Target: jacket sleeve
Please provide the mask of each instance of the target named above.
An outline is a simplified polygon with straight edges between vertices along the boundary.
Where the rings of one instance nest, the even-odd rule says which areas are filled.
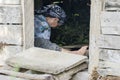
[[[50,40],[41,38],[35,38],[35,39],[34,43],[35,47],[39,47],[43,48],[57,51],[61,51],[61,47],[60,47],[56,44],[51,42]]]

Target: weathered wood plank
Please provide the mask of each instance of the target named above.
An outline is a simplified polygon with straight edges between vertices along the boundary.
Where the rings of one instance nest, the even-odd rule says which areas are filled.
[[[22,21],[22,10],[20,5],[9,5],[5,6],[0,6],[0,23],[20,23],[21,25]]]
[[[120,49],[120,44],[119,46],[120,42],[120,36],[116,36],[106,35],[103,35],[99,36],[99,37],[97,41],[96,41],[99,47],[102,48],[116,49]]]
[[[98,71],[99,75],[104,76],[108,76],[106,75],[113,76],[120,76],[120,72],[119,72],[117,68],[117,70],[111,69],[98,69]]]
[[[103,76],[108,76],[109,75],[116,76],[120,76],[120,72],[117,70],[120,70],[120,64],[114,63],[115,62],[105,61],[101,61],[99,64],[98,73]]]
[[[5,64],[5,60],[10,57],[22,51],[24,49],[20,46],[4,46],[0,47],[0,66],[6,65]]]
[[[20,1],[22,0],[0,0],[0,4],[20,4]]]
[[[29,80],[27,79],[16,78],[12,76],[8,76],[0,74],[0,79],[3,80]]]
[[[99,64],[99,68],[104,68],[102,69],[107,68],[105,69],[109,68],[108,69],[110,68],[118,70],[117,69],[119,70],[120,69],[120,65],[119,62],[117,63],[109,61],[100,61]]]
[[[9,44],[22,45],[22,25],[0,25],[0,43],[4,43],[2,44],[6,43],[4,44]]]
[[[9,65],[14,66],[15,66],[16,63],[19,67],[33,70],[42,72],[54,74],[58,74],[65,71],[69,70],[85,62],[86,62],[87,58],[86,56],[77,55],[73,54],[60,52],[58,51],[54,51],[46,49],[38,48],[32,47],[34,48],[31,48],[22,52],[19,54],[15,56],[8,59],[7,62]],[[64,60],[65,59],[67,60]]]
[[[103,27],[105,26],[101,27],[102,33],[103,34],[109,34],[116,35],[120,35],[120,25],[118,26],[111,26]]]
[[[23,45],[24,49],[26,49],[34,46],[34,3],[33,5],[34,1],[33,3],[34,0],[22,0],[22,6],[23,12],[22,10],[23,14],[23,42],[24,40],[23,44],[24,46]]]
[[[120,10],[120,1],[118,0],[105,0],[105,10],[110,11],[115,11]]]
[[[40,74],[42,75],[38,74],[30,74],[18,72],[5,70],[0,70],[0,73],[5,74],[10,76],[14,76],[18,78],[20,78],[32,80],[53,80],[53,79],[52,75],[48,74],[42,74],[44,75]]]
[[[107,12],[103,11],[101,14],[101,26],[104,27],[110,27],[108,26],[112,27],[110,26],[115,27],[120,27],[120,12]]]
[[[101,49],[100,52],[100,57],[99,55],[100,59],[101,60],[108,61],[120,64],[120,50],[113,50]]]
[[[108,5],[115,6],[115,5],[119,4],[120,6],[120,1],[118,0],[105,0],[105,1]],[[117,3],[118,4],[116,4],[116,3]]]
[[[102,76],[104,77],[99,77],[99,79],[97,80],[120,80],[120,77],[118,76]]]
[[[111,34],[120,35],[120,12],[102,12],[101,17],[101,26],[102,34]]]

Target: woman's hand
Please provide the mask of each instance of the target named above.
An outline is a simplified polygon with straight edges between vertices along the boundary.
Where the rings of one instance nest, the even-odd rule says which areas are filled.
[[[88,46],[84,46],[80,48],[77,52],[77,54],[84,55],[85,55],[85,54],[87,50]]]
[[[85,55],[85,54],[87,50],[88,46],[84,46],[82,47],[78,50],[74,51],[70,51],[62,48],[62,52],[66,52],[76,54],[81,55]]]

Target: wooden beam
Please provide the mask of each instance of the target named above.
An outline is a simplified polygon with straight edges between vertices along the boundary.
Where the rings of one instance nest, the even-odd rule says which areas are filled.
[[[24,40],[23,45],[24,45],[23,48],[26,49],[34,46],[34,0],[21,0],[22,7],[23,19],[23,42]]]
[[[101,33],[100,32],[100,15],[102,8],[102,4],[103,4],[101,0],[91,0],[91,12],[90,27],[90,41],[89,45],[90,43],[89,50],[89,63],[90,61],[89,66],[89,72],[92,76],[92,74],[96,67],[98,67],[99,57],[99,49],[96,43],[97,40],[96,40]]]

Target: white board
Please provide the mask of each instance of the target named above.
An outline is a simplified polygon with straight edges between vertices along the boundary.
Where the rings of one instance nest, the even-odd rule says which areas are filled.
[[[120,65],[119,62],[117,63],[109,61],[100,61],[99,64],[99,68],[104,68],[102,69],[107,68],[118,69],[119,70],[120,69]]]
[[[19,54],[12,57],[8,59],[7,60],[7,64],[12,65],[10,66],[15,66],[16,63],[19,67],[33,70],[47,73],[54,74],[58,74],[62,72],[67,71],[75,67],[76,67],[81,64],[85,63],[87,61],[87,57],[85,56],[79,55],[68,53],[67,53],[56,51],[45,49],[33,47],[33,48],[28,49],[24,51]]]
[[[108,61],[120,64],[120,50],[111,50],[105,49],[101,49],[100,52],[100,56],[99,54],[100,60]]]
[[[112,7],[119,6],[120,6],[120,0],[105,0],[106,5],[108,5]]]
[[[0,23],[17,23],[21,24],[22,22],[22,9],[20,5],[9,5],[5,6],[0,6]]]
[[[101,26],[102,34],[111,34],[120,35],[120,12],[102,12],[101,15]]]
[[[111,75],[114,76],[120,76],[120,71],[119,73],[120,68],[120,64],[114,63],[115,62],[105,61],[101,61],[99,64],[98,73],[103,76]]]
[[[107,34],[116,35],[120,35],[120,25],[118,26],[101,26],[102,34]]]
[[[20,1],[22,0],[0,0],[0,4],[20,4]]]
[[[120,65],[120,50],[113,50],[101,49],[100,54],[100,59],[98,71],[100,75],[107,76],[105,75],[119,76],[120,76],[120,71],[119,73]]]
[[[120,42],[120,36],[116,36],[106,35],[100,35],[102,36],[98,36],[100,37],[96,40],[98,47],[103,48],[116,49],[120,49],[120,44],[119,46]]]
[[[118,69],[99,69],[96,71],[100,74],[98,75],[105,76],[109,76],[107,75],[112,76],[120,76],[120,71],[119,73]]]
[[[114,27],[119,26],[120,28],[119,24],[120,26],[120,12],[107,12],[103,11],[102,13],[101,11],[101,26],[107,27],[112,26],[116,26]]]
[[[0,43],[7,44],[13,44],[18,45],[22,45],[22,25],[0,25]]]

